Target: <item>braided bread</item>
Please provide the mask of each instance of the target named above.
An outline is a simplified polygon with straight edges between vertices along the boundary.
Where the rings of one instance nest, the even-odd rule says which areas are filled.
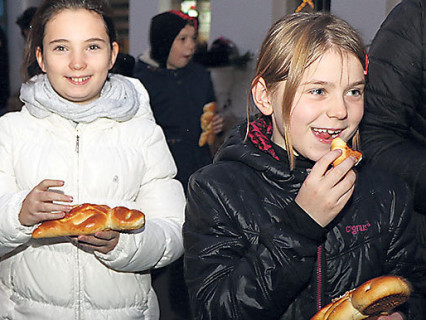
[[[141,212],[137,210],[131,210],[125,207],[120,207],[110,208],[109,206],[84,203],[75,207],[61,219],[55,220],[49,220],[42,223],[33,231],[32,238],[45,238],[61,236],[82,235],[93,234],[99,231],[106,230],[115,230],[119,231],[139,229],[145,225],[145,215]]]
[[[207,143],[211,146],[214,142],[215,138],[215,134],[213,130],[213,126],[212,121],[216,111],[216,103],[214,102],[210,102],[203,107],[203,113],[200,120],[202,131],[202,132],[199,139],[199,146],[201,147],[205,145]]]

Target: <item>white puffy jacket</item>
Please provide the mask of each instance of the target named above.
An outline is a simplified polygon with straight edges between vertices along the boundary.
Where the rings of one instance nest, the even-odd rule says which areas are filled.
[[[183,254],[181,227],[183,222],[185,201],[183,190],[179,182],[173,179],[176,169],[161,129],[155,124],[149,104],[147,91],[138,81],[133,81],[141,95],[140,111],[130,120],[121,123],[102,117],[89,124],[80,123],[76,126],[70,121],[55,114],[43,119],[32,117],[24,106],[22,112],[5,114],[0,121],[0,319],[121,319],[158,319],[158,305],[150,282],[150,269],[165,266]],[[140,233],[121,233],[117,247],[107,254],[85,252],[74,245],[66,237],[35,240],[30,237],[35,227],[26,227],[19,224],[18,217],[22,202],[29,192],[44,179],[60,179],[65,181],[65,186],[59,190],[74,197],[74,203],[97,203],[112,206],[121,205],[143,211],[146,216],[146,226]]]

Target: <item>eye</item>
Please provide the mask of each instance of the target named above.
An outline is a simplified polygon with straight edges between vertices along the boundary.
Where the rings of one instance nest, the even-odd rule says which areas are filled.
[[[92,51],[100,49],[100,46],[96,44],[92,44],[88,46],[89,50],[93,50]]]
[[[52,49],[55,51],[62,52],[66,51],[66,50],[65,46],[59,45],[56,46]]]
[[[361,89],[357,88],[349,90],[347,94],[350,96],[360,96],[364,93],[363,92]]]
[[[318,89],[313,89],[309,90],[309,94],[310,93],[314,95],[323,95],[325,94],[325,90],[321,88],[316,88]]]

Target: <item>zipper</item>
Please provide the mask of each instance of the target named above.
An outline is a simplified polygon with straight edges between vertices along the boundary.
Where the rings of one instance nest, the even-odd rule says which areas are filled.
[[[322,245],[319,245],[317,251],[317,264],[316,268],[317,284],[317,297],[316,302],[317,306],[317,310],[320,310],[322,306],[322,264]]]
[[[77,298],[76,296],[77,303],[77,307],[75,317],[75,319],[81,319],[82,313],[82,301],[83,303],[81,288],[82,288],[81,269],[80,271],[81,266],[80,259],[81,259],[80,250],[76,245],[76,270],[77,292]],[[79,165],[80,161],[80,157],[79,153],[80,149],[80,141],[79,130],[77,129],[76,139],[75,143],[76,161],[76,175],[77,173],[76,181],[77,201],[79,201],[79,173],[80,167]]]
[[[79,152],[79,135],[77,132],[76,141],[75,150],[78,155]]]

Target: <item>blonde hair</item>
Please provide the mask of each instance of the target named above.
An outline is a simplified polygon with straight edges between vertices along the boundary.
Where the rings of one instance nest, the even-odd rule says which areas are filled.
[[[291,170],[293,170],[295,162],[292,143],[289,131],[291,108],[298,88],[305,70],[326,52],[332,49],[342,54],[354,54],[365,69],[365,48],[357,31],[342,19],[327,13],[294,13],[280,19],[270,28],[262,44],[257,62],[256,70],[251,89],[256,85],[260,78],[264,79],[268,92],[273,92],[281,81],[286,81],[283,97],[282,113],[283,115],[285,147],[287,151]],[[352,139],[353,148],[357,148],[359,141],[358,131]],[[248,105],[247,114],[251,113]]]

